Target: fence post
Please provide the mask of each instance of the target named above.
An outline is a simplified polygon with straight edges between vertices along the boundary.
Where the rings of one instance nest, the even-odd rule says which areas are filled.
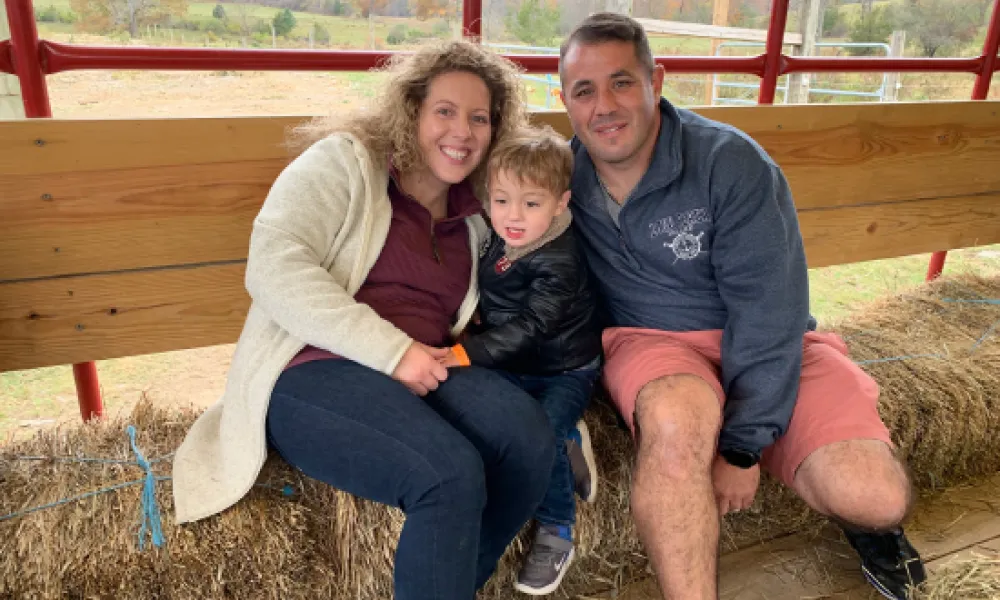
[[[883,101],[888,102],[895,102],[898,98],[898,90],[900,86],[901,78],[901,73],[888,73],[885,80],[885,89],[883,97]],[[897,58],[902,57],[905,52],[905,44],[906,32],[902,30],[897,30],[892,33],[890,45],[890,52],[892,57]]]
[[[730,5],[729,0],[714,0],[713,5],[713,9],[712,26],[728,26],[729,10]],[[705,76],[705,105],[712,106],[714,98],[714,84],[717,74],[710,74]],[[720,46],[721,40],[714,37],[711,42],[710,56],[715,56]]]
[[[802,42],[799,51],[799,56],[812,56],[815,52],[815,45],[817,41],[820,24],[820,0],[803,0],[799,13],[799,27],[802,38]],[[811,73],[798,72],[789,74],[788,89],[786,100],[786,104],[808,103]]]

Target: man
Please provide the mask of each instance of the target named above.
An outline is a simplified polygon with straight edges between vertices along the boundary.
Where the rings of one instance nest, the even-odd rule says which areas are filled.
[[[846,346],[834,335],[817,333],[808,308],[807,266],[791,193],[779,167],[749,136],[731,127],[676,108],[661,97],[664,71],[655,64],[642,26],[626,16],[600,12],[589,17],[568,36],[560,51],[560,70],[564,100],[576,136],[572,210],[601,293],[609,328],[604,332],[605,386],[635,436],[638,453],[632,487],[632,512],[665,599],[717,599],[717,558],[720,515],[750,507],[758,487],[761,466],[794,490],[813,508],[837,521],[860,556],[865,576],[885,597],[905,600],[907,587],[925,579],[923,564],[900,528],[912,500],[907,474],[892,452],[889,434],[877,414],[878,385],[846,357]]]

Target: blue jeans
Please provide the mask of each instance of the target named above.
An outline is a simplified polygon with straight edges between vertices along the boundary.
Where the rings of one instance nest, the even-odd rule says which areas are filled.
[[[547,487],[555,447],[551,430],[538,402],[494,372],[480,368],[451,369],[447,380],[425,398],[417,397],[392,378],[348,360],[319,360],[295,366],[281,375],[271,396],[266,425],[269,443],[286,461],[309,476],[352,494],[400,508],[407,515],[395,555],[394,578],[395,597],[399,600],[473,600],[476,590],[487,582],[507,546],[538,507]]]
[[[534,516],[535,520],[544,525],[574,525],[576,518],[576,506],[573,475],[566,449],[566,440],[589,404],[599,369],[582,369],[549,376],[520,375],[503,371],[504,376],[518,385],[538,401],[545,413],[555,436],[556,456],[546,493]]]

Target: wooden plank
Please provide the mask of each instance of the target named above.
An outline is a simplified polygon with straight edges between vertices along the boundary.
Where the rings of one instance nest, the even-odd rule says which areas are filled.
[[[0,348],[0,370],[186,348],[232,341],[231,333],[238,329],[241,313],[232,313],[227,307],[243,306],[242,265],[224,267],[223,285],[214,283],[209,274],[222,268],[150,271],[49,279],[0,285],[0,330],[5,338]],[[809,262],[813,267],[930,250],[1000,242],[1000,196],[928,201],[805,212],[801,215]],[[153,222],[135,230],[130,238],[113,239],[115,222],[90,231],[102,231],[109,241],[105,247],[121,255],[123,261],[156,258],[156,245],[142,244],[143,239],[174,241],[179,249],[188,243],[187,253],[174,255],[194,261],[208,254],[243,259],[249,232],[250,213],[241,225],[226,215],[192,217],[190,224],[181,213],[169,225],[171,234],[163,238]],[[16,234],[0,243],[0,256],[10,256],[24,241]],[[61,233],[68,242],[66,256],[79,263],[89,257],[81,253],[75,255],[72,228]],[[222,321],[217,320],[213,306],[224,307]],[[19,260],[7,260],[4,268],[10,273]],[[80,248],[97,248],[83,240]],[[30,259],[32,248],[20,247]],[[163,324],[152,323],[152,318],[163,318]],[[118,315],[106,314],[117,306]],[[75,330],[77,324],[85,326],[82,332]],[[202,320],[206,313],[214,318]],[[132,319],[142,317],[134,326]]]
[[[0,135],[14,134],[13,143],[0,145],[0,211],[0,282],[85,273],[107,273],[164,266],[245,259],[251,220],[286,158],[280,143],[283,130],[297,119],[243,118],[118,121],[34,121],[0,124]],[[762,144],[786,170],[795,194],[810,263],[813,267],[998,242],[1000,238],[1000,120],[997,102],[957,102],[940,104],[709,108],[698,111],[745,130]],[[564,134],[571,134],[565,113],[535,114],[536,121],[552,124]],[[232,293],[241,298],[241,286]]]
[[[695,112],[741,129],[757,141],[782,168],[788,178],[797,206],[802,209],[836,206],[850,206],[995,193],[1000,191],[1000,102],[967,102],[897,104],[816,105],[696,108]],[[572,135],[572,130],[564,113],[549,112],[536,115],[536,121],[548,123],[564,135]]]
[[[59,175],[0,176],[0,188],[5,191],[0,203],[0,256],[12,258],[0,261],[0,281],[79,273],[88,273],[246,258],[252,221],[284,162],[275,160],[122,169],[111,172],[71,172]]]
[[[808,263],[811,268],[995,243],[1000,242],[1000,193],[989,195],[926,200],[869,206],[800,211],[799,219],[806,250]]]
[[[250,302],[243,286],[244,264],[223,265],[53,279],[0,285],[0,371],[22,369],[230,343],[238,337]]]
[[[742,129],[758,141],[787,172],[799,205],[804,208],[975,194],[998,190],[999,173],[995,166],[1000,147],[1000,101],[963,101],[935,103],[728,107],[701,107],[696,112]],[[288,159],[281,145],[285,128],[302,119],[248,117],[223,119],[173,119],[85,121],[39,120],[0,123],[0,175],[52,174],[79,171],[115,171],[132,168]],[[536,121],[549,123],[564,135],[572,135],[565,112],[536,113]],[[45,139],[43,147],[33,143]]]
[[[683,22],[669,21],[646,18],[638,18],[637,20],[649,35],[665,35],[683,37],[696,37],[743,41],[766,42],[767,30]],[[784,32],[784,44],[797,45],[801,44],[802,34],[791,32]]]
[[[69,120],[53,119],[38,119],[0,123],[0,175],[59,174],[84,171],[102,171],[104,177],[121,169],[276,159],[287,160],[289,154],[282,146],[285,129],[303,121],[304,117],[233,117],[221,118]]]

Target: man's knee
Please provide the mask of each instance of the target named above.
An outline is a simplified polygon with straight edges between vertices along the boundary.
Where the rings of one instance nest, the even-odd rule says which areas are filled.
[[[853,440],[834,444],[818,451],[803,464],[801,481],[809,487],[800,491],[805,499],[817,509],[835,518],[866,529],[890,529],[902,523],[909,513],[913,500],[912,487],[905,468],[885,443],[871,440]]]
[[[656,461],[666,471],[680,470],[675,476],[688,476],[690,469],[708,465],[714,455],[722,418],[720,403],[713,389],[699,377],[686,375],[663,377],[653,381],[642,388],[637,399],[634,420],[639,445],[640,459],[646,458]]]

